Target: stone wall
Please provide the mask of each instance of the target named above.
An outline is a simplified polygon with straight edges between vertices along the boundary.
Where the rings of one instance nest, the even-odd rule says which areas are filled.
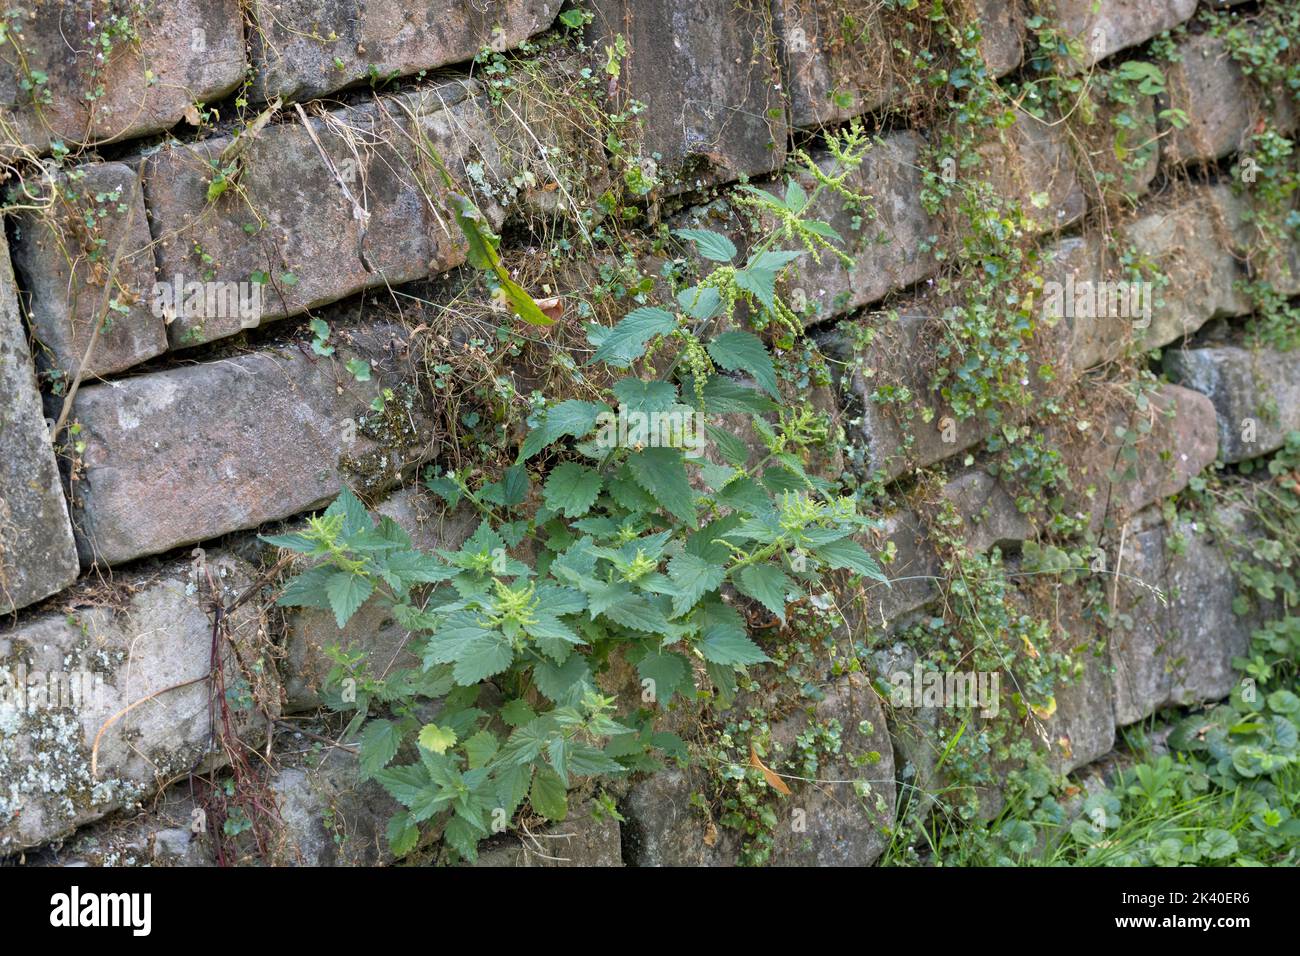
[[[560,0],[356,3],[36,1],[7,23],[11,41],[0,46],[0,157],[10,184],[56,199],[48,207],[13,196],[0,243],[0,672],[87,669],[109,689],[94,708],[0,709],[0,852],[59,862],[204,862],[186,821],[194,808],[169,783],[226,757],[214,747],[204,682],[213,673],[214,593],[232,602],[262,578],[274,560],[254,539],[327,505],[345,483],[405,527],[423,548],[455,546],[473,526],[458,512],[448,512],[418,481],[421,467],[441,458],[439,397],[419,390],[409,290],[451,307],[463,284],[466,243],[446,214],[447,195],[472,195],[492,226],[513,242],[525,217],[612,180],[603,151],[559,113],[530,114],[525,101],[467,62],[486,45],[497,52],[562,33]],[[1290,354],[1248,349],[1238,324],[1253,310],[1239,283],[1257,275],[1245,247],[1255,198],[1227,175],[1263,112],[1294,129],[1292,103],[1265,105],[1220,41],[1191,29],[1176,40],[1181,55],[1161,93],[1142,102],[1157,146],[1114,206],[1093,193],[1095,161],[1069,126],[1022,112],[981,149],[992,161],[992,189],[1023,198],[1045,264],[1045,276],[1081,281],[1120,276],[1109,242],[1125,242],[1169,276],[1147,327],[1076,318],[1042,331],[1060,388],[1084,379],[1133,346],[1163,350],[1165,382],[1143,407],[1117,405],[1087,431],[1056,436],[1077,463],[1071,507],[1139,585],[1116,588],[1110,597],[1133,625],[1107,633],[1092,619],[1061,624],[1063,640],[1096,647],[1041,734],[1055,766],[1066,773],[1111,751],[1119,729],[1164,709],[1224,698],[1252,625],[1233,615],[1228,543],[1167,523],[1161,505],[1217,462],[1239,463],[1277,450],[1300,422],[1300,367]],[[901,79],[932,40],[877,12],[863,49],[835,42],[835,0],[590,0],[583,46],[571,61],[550,54],[547,69],[598,72],[606,49],[625,42],[623,66],[604,91],[610,112],[639,104],[640,153],[659,181],[649,201],[675,225],[708,224],[744,247],[746,225],[720,215],[715,200],[740,180],[784,190],[786,155],[809,149],[830,170],[817,130],[865,117],[880,139],[850,184],[870,194],[874,218],[836,202],[815,213],[847,237],[848,262],[825,256],[787,278],[813,342],[841,370],[829,399],[862,459],[851,464],[897,491],[874,545],[894,551],[892,588],[869,591],[852,628],[877,628],[889,642],[941,598],[942,549],[923,510],[907,503],[912,485],[936,477],[970,550],[1013,555],[1051,530],[987,469],[982,447],[991,430],[979,416],[936,425],[900,421],[872,392],[886,379],[908,385],[917,405],[946,418],[928,371],[953,223],[921,200],[936,138]],[[878,754],[865,799],[845,784],[806,785],[790,804],[817,822],[797,839],[778,840],[774,862],[862,865],[876,860],[904,780],[934,764],[866,675],[830,680],[816,713],[854,729],[853,747]],[[512,839],[484,859],[499,864],[733,864],[739,849],[692,808],[690,770],[669,770],[631,783],[621,795],[623,822],[580,812],[544,851],[537,841]],[[242,604],[232,626],[246,655],[217,654],[232,680],[256,672],[258,693],[276,719],[319,708],[332,643],[391,661],[405,635],[381,608],[367,606],[341,636],[327,613],[266,614],[259,601]],[[304,863],[370,863],[390,859],[382,833],[390,798],[373,785],[358,785],[342,750],[328,760],[286,760],[269,785],[278,796],[284,839],[276,859]],[[1196,0],[1059,0],[1058,21],[1079,42],[1075,70],[1114,70],[1196,13]],[[1027,71],[1029,10],[1019,0],[973,0],[985,69],[1005,82]],[[256,284],[260,308],[186,309],[181,297],[158,309],[156,284]],[[136,11],[107,59],[74,54],[120,5]],[[1133,476],[1116,479],[1117,430],[1145,422]],[[289,751],[307,751],[312,738],[277,725]],[[333,328],[327,349],[312,348],[314,317]],[[51,437],[73,383],[70,432]],[[808,717],[792,714],[775,734],[793,741]],[[1284,295],[1300,292],[1288,269],[1272,277]],[[248,120],[200,122],[199,110]],[[1169,109],[1185,111],[1190,123],[1169,127]],[[239,176],[217,187],[235,155]]]

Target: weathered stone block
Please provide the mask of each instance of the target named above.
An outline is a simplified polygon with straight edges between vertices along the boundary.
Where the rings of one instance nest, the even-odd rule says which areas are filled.
[[[923,33],[896,10],[882,12],[881,8],[863,4],[846,4],[833,0],[776,0],[772,11],[780,43],[791,124],[800,129],[832,124],[909,99],[910,84],[918,81],[912,53],[926,46]],[[982,33],[981,51],[992,76],[1002,76],[1019,65],[1023,50],[1023,29],[1015,0],[978,0],[975,6]]]
[[[1113,72],[1094,76],[1095,115],[1086,124],[1081,116],[1074,116],[1073,128],[1078,134],[1074,147],[1083,153],[1079,165],[1088,171],[1086,178],[1100,187],[1103,197],[1113,205],[1132,203],[1146,194],[1159,169],[1161,147],[1160,128],[1157,122],[1156,97],[1135,92],[1132,81],[1120,81]],[[1123,82],[1125,96],[1117,102],[1107,93],[1118,82]],[[1133,102],[1123,102],[1131,96]]]
[[[929,337],[937,328],[932,315],[905,314],[876,328],[873,337],[864,336],[865,323],[844,323],[820,339],[820,347],[829,356],[848,365],[840,373],[839,385],[846,414],[845,428],[857,431],[864,445],[864,466],[868,472],[881,470],[889,480],[912,469],[926,467],[973,446],[989,433],[988,420],[980,416],[959,420],[949,413],[941,396],[930,385],[931,372],[924,356],[934,353]],[[877,390],[886,390],[896,397],[904,388],[910,397],[901,401],[872,399]],[[921,412],[927,409],[932,413],[928,422]]]
[[[925,143],[919,135],[910,131],[888,135],[868,152],[861,166],[848,176],[845,184],[850,190],[871,196],[869,208],[861,208],[829,190],[807,210],[807,217],[828,222],[846,241],[835,247],[853,258],[850,266],[831,253],[821,252],[819,262],[806,253],[794,266],[786,290],[792,296],[797,287],[808,306],[803,315],[808,324],[846,313],[913,284],[933,273],[938,266],[927,247],[939,231],[939,222],[926,214],[918,199],[923,187],[920,152]],[[823,171],[832,175],[841,172],[828,153],[816,158]],[[811,177],[800,176],[803,187],[812,188]],[[784,185],[771,184],[768,188],[784,193]]]
[[[929,603],[939,595],[938,580],[942,570],[940,559],[920,519],[911,510],[901,509],[881,518],[881,529],[862,543],[874,554],[886,552],[891,544],[894,558],[883,567],[891,583],[887,586],[874,581],[867,585],[867,603],[862,624],[888,630],[908,614]]]
[[[1226,462],[1236,462],[1266,454],[1283,446],[1288,432],[1300,428],[1300,368],[1294,355],[1267,350],[1253,351],[1238,347],[1227,346],[1170,351],[1165,354],[1165,369],[1175,382],[1209,397],[1218,415],[1219,459]]]
[[[38,217],[29,215],[19,218],[19,240],[14,247],[14,261],[30,292],[29,314],[36,337],[49,351],[50,363],[66,384],[77,375],[96,323],[103,319],[105,324],[84,372],[87,382],[100,375],[121,371],[167,351],[167,337],[163,318],[153,310],[154,257],[139,175],[134,169],[120,163],[90,164],[58,178],[54,211]],[[104,313],[104,285],[109,281],[114,285]],[[121,253],[116,272],[108,274],[120,247]],[[94,221],[94,233],[87,232],[87,221]]]
[[[622,35],[629,51],[611,88],[615,108],[624,109],[632,98],[645,104],[643,158],[653,160],[670,193],[775,171],[783,165],[787,135],[786,112],[766,8],[738,6],[731,0],[594,0],[595,21],[589,29],[589,39],[603,48]]]
[[[1152,321],[1147,328],[1134,331],[1144,348],[1158,348],[1191,334],[1211,319],[1245,314],[1252,310],[1249,298],[1233,285],[1244,276],[1231,250],[1233,221],[1224,213],[1233,197],[1226,185],[1193,189],[1169,205],[1146,214],[1125,228],[1123,233],[1138,253],[1146,257],[1169,279],[1166,285],[1156,287]]]
[[[127,580],[118,612],[99,599],[82,609],[39,616],[0,632],[0,677],[6,690],[0,708],[0,854],[55,840],[85,823],[140,800],[179,773],[222,762],[222,752],[212,750],[208,684],[213,640],[208,604],[213,595],[196,587],[194,569],[186,563]],[[230,615],[231,638],[240,650],[242,666],[228,649],[223,654],[227,687],[244,686],[273,715],[279,703],[271,662],[265,659],[265,624],[253,601]],[[247,565],[226,555],[208,554],[205,566],[227,604],[246,589],[255,575]],[[236,723],[252,722],[256,710],[236,710]]]
[[[212,102],[236,87],[244,73],[243,25],[239,0],[174,0],[108,4],[91,0],[36,0],[9,21],[9,42],[0,48],[0,114],[24,143],[39,153],[47,151],[52,140],[75,144],[115,142],[173,127],[196,102]]]
[[[503,53],[552,25],[562,0],[490,0],[473,4],[446,0],[414,4],[397,0],[364,2],[357,0],[255,0],[248,6],[252,26],[250,47],[255,75],[253,93],[261,99],[303,100],[329,93],[368,77],[405,76],[472,59],[485,46]]]
[[[1246,655],[1256,620],[1234,614],[1233,601],[1238,589],[1229,562],[1233,550],[1253,532],[1245,513],[1230,511],[1223,515],[1232,540],[1218,540],[1190,522],[1181,522],[1174,530],[1185,542],[1182,552],[1169,546],[1170,530],[1160,524],[1127,538],[1121,566],[1128,576],[1118,587],[1118,613],[1121,626],[1110,633],[1109,643],[1114,675],[1116,720],[1120,726],[1134,723],[1167,706],[1219,700],[1229,694],[1239,676],[1232,666],[1232,657]]]
[[[819,764],[819,783],[790,780],[793,796],[779,799],[770,866],[864,866],[874,862],[888,844],[884,830],[893,823],[895,792],[892,753],[882,708],[874,690],[859,675],[849,675],[826,688],[826,697],[814,707],[812,716],[799,712],[773,726],[773,742],[781,751],[769,754],[765,764],[781,774],[785,755],[793,749],[796,737],[815,723],[837,720],[843,731],[843,752]],[[622,806],[628,864],[643,866],[684,866],[733,865],[741,859],[741,839],[734,830],[712,824],[690,801],[691,793],[707,784],[700,770],[669,769],[634,784]],[[868,762],[857,764],[849,758],[865,756]]]
[[[1161,108],[1181,110],[1187,116],[1187,126],[1177,130],[1166,122],[1162,150],[1166,164],[1180,164],[1212,161],[1245,149],[1263,113],[1263,107],[1239,64],[1232,58],[1225,39],[1207,33],[1186,38],[1177,48],[1182,59],[1169,65],[1166,79],[1167,93],[1162,97]],[[1286,95],[1281,95],[1271,120],[1284,133],[1294,128],[1295,117]]]
[[[386,834],[387,822],[402,807],[375,781],[361,781],[356,755],[338,749],[329,751],[324,761],[306,760],[301,767],[288,767],[279,771],[269,783],[283,827],[272,853],[272,861],[277,865],[320,866],[373,866],[393,861]]]
[[[1066,509],[1088,517],[1091,529],[1100,530],[1109,522],[1121,523],[1152,503],[1180,492],[1190,480],[1214,462],[1217,455],[1217,426],[1212,405],[1203,394],[1169,384],[1148,398],[1145,408],[1123,406],[1107,409],[1082,432],[1074,421],[1049,427],[1049,446],[1062,449],[1067,459],[1076,463],[1070,473],[1072,488],[1065,493]],[[1122,428],[1134,441],[1127,445],[1116,431]]]
[[[1196,0],[1104,0],[1100,4],[1093,0],[1057,0],[1056,8],[1063,33],[1082,44],[1081,59],[1076,65],[1079,69],[1086,68],[1123,49],[1137,45],[1189,19],[1196,10]]]
[[[0,235],[0,393],[5,399],[0,405],[0,614],[5,614],[56,593],[76,579],[78,566],[68,511],[19,310],[6,242]]]
[[[969,469],[943,485],[942,494],[951,501],[958,515],[962,516],[964,540],[969,547],[978,552],[984,552],[996,545],[1006,547],[1034,537],[1034,526],[1029,516],[1020,511],[1014,499],[1001,482],[984,470]]]
[[[1048,355],[1064,378],[1073,381],[1091,368],[1118,358],[1132,339],[1135,324],[1143,322],[1141,315],[1132,316],[1112,315],[1096,308],[1101,281],[1111,281],[1113,271],[1103,266],[1105,251],[1101,244],[1086,237],[1069,237],[1058,241],[1046,249],[1041,271],[1044,284],[1035,307],[1041,324],[1039,333],[1049,344]]]
[[[584,803],[573,808],[564,822],[550,826],[539,832],[518,837],[511,835],[502,846],[480,847],[479,859],[472,865],[478,867],[623,867],[621,851],[621,828],[618,821],[608,814],[595,816],[592,803]]]
[[[244,149],[236,182],[213,200],[208,199],[215,163],[231,141],[225,138],[167,148],[146,160],[144,180],[162,282],[235,285],[263,280],[256,310],[231,310],[200,301],[197,308],[180,307],[168,330],[173,348],[195,345],[334,301],[362,289],[405,282],[463,263],[466,245],[455,223],[441,208],[445,191],[427,150],[437,151],[453,175],[463,178],[465,162],[482,155],[486,168],[498,169],[500,162],[475,85],[458,82],[293,123],[266,127]],[[501,223],[500,211],[486,204],[485,212],[495,227]]]
[[[436,446],[423,411],[401,385],[404,374],[403,346],[396,328],[382,325],[344,338],[333,359],[314,357],[304,348],[287,348],[152,373],[121,382],[83,387],[74,406],[73,419],[81,424],[86,445],[82,469],[74,486],[75,518],[83,560],[113,564],[286,517],[328,503],[346,482],[363,492],[379,490]],[[370,361],[371,380],[358,383],[343,365],[351,357]],[[384,386],[398,391],[382,413],[369,408]]]
[[[996,195],[1016,201],[1026,216],[1039,231],[1046,232],[1064,228],[1082,217],[1088,207],[1070,146],[1060,126],[1021,112],[1013,126],[996,134],[979,148],[985,160],[984,176],[992,186]]]

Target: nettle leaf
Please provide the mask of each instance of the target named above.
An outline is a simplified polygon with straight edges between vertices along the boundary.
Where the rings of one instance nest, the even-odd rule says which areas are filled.
[[[847,538],[814,547],[812,552],[817,558],[827,563],[831,568],[847,570],[887,584],[889,580],[879,565],[865,550],[859,543]]]
[[[402,740],[402,731],[398,725],[388,720],[377,719],[369,722],[362,731],[359,744],[359,761],[361,776],[363,780],[373,777],[396,755]]]
[[[397,858],[403,857],[414,849],[419,839],[419,828],[408,812],[400,811],[392,816],[387,825],[386,834],[391,852]]]
[[[719,262],[731,262],[737,254],[737,249],[733,241],[726,236],[715,231],[702,229],[680,229],[675,231],[676,235],[684,239],[694,242],[700,255],[709,260]]]
[[[314,541],[301,534],[293,533],[282,535],[258,535],[260,540],[274,547],[282,548],[304,554],[312,554],[320,551],[320,546]]]
[[[665,706],[678,691],[689,684],[691,672],[690,662],[678,653],[649,651],[637,664],[637,673],[643,681],[649,680],[656,699],[661,706]]]
[[[597,350],[587,364],[602,362],[616,368],[626,368],[634,361],[644,355],[647,342],[654,336],[667,334],[677,327],[677,317],[663,308],[645,306],[629,313],[611,329],[601,335]]]
[[[741,569],[737,575],[733,575],[733,582],[741,593],[757,600],[784,623],[786,595],[794,585],[790,578],[780,569],[771,564],[754,564]]]
[[[502,672],[510,666],[514,658],[514,649],[510,640],[498,631],[486,631],[481,634],[466,640],[459,650],[453,671],[457,684],[471,685]]]
[[[436,754],[444,754],[448,749],[456,744],[458,737],[454,730],[430,723],[423,726],[417,738],[417,743],[422,747]]]
[[[307,607],[326,610],[332,608],[327,588],[328,582],[337,571],[332,565],[323,564],[312,568],[288,581],[276,603],[280,606],[289,607]]]
[[[653,447],[642,450],[628,457],[627,464],[636,483],[652,497],[659,506],[692,528],[698,527],[695,509],[695,495],[687,475],[684,456],[680,449],[664,447]]]
[[[747,465],[750,453],[749,448],[743,440],[733,433],[712,423],[705,422],[705,432],[725,461],[738,468],[743,468]]]
[[[726,573],[723,568],[700,557],[684,552],[673,557],[668,564],[668,574],[678,589],[672,596],[674,618],[678,617],[691,609],[707,593],[717,589],[725,578]]]
[[[364,504],[345,486],[332,504],[323,513],[327,517],[341,514],[344,518],[342,532],[344,536],[352,535],[364,530],[370,530],[374,524]]]
[[[663,611],[644,596],[635,594],[622,601],[614,602],[604,609],[603,615],[621,626],[647,633],[673,636],[675,632]]]
[[[577,518],[587,513],[595,502],[601,490],[603,481],[599,472],[573,462],[565,462],[556,467],[548,477],[544,487],[544,499],[547,507],[563,513],[566,518]]]
[[[535,719],[537,715],[523,699],[514,699],[502,706],[499,712],[501,718],[509,727],[520,727]]]
[[[564,436],[583,438],[593,430],[600,413],[610,411],[604,404],[570,399],[549,408],[542,414],[542,422],[528,433],[520,451],[519,461],[525,461]]]
[[[720,375],[711,375],[703,388],[704,410],[711,414],[722,414],[743,413],[764,414],[778,411],[780,406],[754,388]]]
[[[485,729],[480,731],[467,739],[464,743],[464,748],[470,769],[476,769],[486,767],[499,748],[499,743],[495,735],[490,731]]]
[[[770,660],[760,647],[749,639],[744,627],[734,627],[719,623],[707,629],[695,645],[708,662],[720,665],[745,666],[754,663],[763,663]]]
[[[645,413],[670,410],[677,404],[678,396],[677,388],[670,383],[661,381],[649,381],[628,377],[616,382],[612,389],[621,404],[625,405],[629,411]]]
[[[552,823],[562,822],[568,815],[567,790],[565,783],[556,772],[546,767],[538,767],[535,772],[530,793],[530,802],[534,810]]]
[[[335,571],[327,580],[325,586],[338,627],[343,628],[356,611],[373,592],[374,586],[366,576],[346,571]]]
[[[523,503],[526,499],[530,482],[525,468],[521,465],[515,465],[506,469],[500,481],[485,485],[478,495],[490,503],[506,507],[514,507]]]
[[[558,705],[569,706],[577,704],[591,687],[591,673],[586,660],[581,654],[572,654],[561,667],[545,661],[538,662],[534,667],[533,678],[537,689],[547,698]]]
[[[736,282],[739,287],[750,293],[770,311],[775,311],[775,285],[781,269],[787,264],[800,256],[803,252],[791,251],[767,251],[754,256],[744,268],[736,272]]]
[[[711,286],[693,286],[678,293],[676,298],[681,309],[691,318],[702,321],[712,318],[720,312],[722,307],[722,301],[719,291]]]
[[[759,338],[751,333],[742,331],[730,331],[722,334],[709,343],[707,347],[709,354],[718,365],[729,371],[742,371],[750,374],[762,389],[775,398],[779,398],[775,366],[767,349]]]

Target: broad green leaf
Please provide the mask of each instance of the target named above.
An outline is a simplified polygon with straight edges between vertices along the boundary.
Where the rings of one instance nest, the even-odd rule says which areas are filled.
[[[362,780],[371,778],[395,756],[401,744],[402,734],[399,725],[387,720],[377,719],[367,723],[361,734],[359,744],[359,763]]]
[[[507,669],[513,661],[514,649],[509,639],[499,632],[488,631],[467,641],[460,649],[453,673],[458,684],[465,685],[475,684]]]
[[[793,583],[783,571],[771,564],[754,564],[741,569],[737,575],[733,575],[733,582],[740,592],[759,601],[762,605],[784,622],[786,597],[788,590],[793,587]]]
[[[562,437],[567,436],[582,438],[591,432],[600,414],[610,410],[603,404],[571,399],[551,407],[542,413],[542,422],[528,433],[520,451],[519,461],[525,461]]]
[[[410,814],[404,811],[399,811],[390,818],[386,828],[386,833],[390,849],[396,858],[403,857],[416,847],[419,839],[419,828],[412,819]]]
[[[698,526],[695,510],[695,494],[689,483],[683,453],[679,449],[664,447],[654,447],[644,449],[628,457],[627,464],[637,484],[649,494],[665,510],[693,529]]]
[[[679,653],[650,651],[637,664],[638,674],[643,681],[648,680],[653,682],[651,686],[656,699],[661,706],[666,706],[672,696],[689,683],[691,670],[689,661]]]
[[[676,387],[670,383],[661,381],[646,381],[631,377],[620,379],[611,389],[622,404],[627,407],[628,411],[646,413],[671,410],[677,403],[678,394]]]
[[[720,665],[747,665],[765,662],[770,660],[748,636],[738,613],[735,622],[717,620],[705,628],[702,638],[695,645],[707,661]]]
[[[751,333],[742,331],[730,331],[722,334],[708,344],[707,349],[710,355],[717,364],[728,371],[742,371],[750,375],[764,391],[775,398],[779,398],[775,368],[771,356],[761,340]]]
[[[707,593],[717,589],[725,577],[725,571],[721,566],[709,562],[695,555],[684,552],[673,557],[668,564],[668,572],[677,589],[672,598],[674,617],[678,617],[691,609]]]
[[[367,577],[347,571],[335,571],[326,581],[326,590],[339,628],[343,628],[355,612],[373,592],[373,585]]]
[[[464,748],[470,769],[476,769],[487,766],[490,761],[497,751],[499,746],[496,736],[488,730],[482,730],[467,739],[464,743]]]
[[[887,584],[889,580],[877,563],[860,544],[848,538],[844,538],[815,547],[812,552],[816,557],[825,562],[832,568],[847,570]]]
[[[636,309],[629,313],[604,335],[595,353],[588,363],[603,362],[616,368],[626,368],[634,361],[644,355],[647,342],[655,336],[667,334],[676,328],[677,320],[673,314],[662,308],[646,306]]]
[[[562,822],[567,816],[568,811],[567,798],[567,789],[562,779],[552,770],[546,767],[538,767],[534,775],[530,796],[531,806],[542,816],[553,823]]]
[[[577,518],[587,513],[598,497],[603,483],[599,472],[572,462],[565,462],[556,467],[548,477],[544,487],[544,499],[547,507],[563,513],[566,518]]]
[[[720,294],[716,288],[709,286],[696,286],[679,291],[676,298],[681,309],[691,318],[700,321],[709,319],[721,312],[722,302]]]
[[[737,249],[733,241],[726,236],[711,230],[699,229],[679,229],[674,232],[677,236],[694,242],[700,255],[709,260],[719,262],[731,262],[737,254]]]
[[[443,754],[458,741],[457,734],[452,730],[444,728],[432,723],[428,723],[423,726],[418,736],[417,741],[419,745],[434,753]]]

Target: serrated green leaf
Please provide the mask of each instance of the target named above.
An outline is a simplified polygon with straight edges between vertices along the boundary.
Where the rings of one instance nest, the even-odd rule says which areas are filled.
[[[445,754],[448,748],[454,746],[457,741],[457,735],[453,730],[429,723],[423,726],[417,738],[418,744],[431,752],[439,754]]]
[[[812,552],[816,557],[825,562],[832,568],[847,570],[880,582],[889,583],[889,579],[883,572],[879,565],[865,550],[861,545],[849,538],[844,538],[815,547]]]
[[[402,734],[399,725],[387,720],[377,719],[367,723],[360,736],[358,756],[361,776],[363,780],[371,778],[395,756],[401,744]]]
[[[458,684],[471,685],[502,672],[510,666],[514,658],[514,649],[509,639],[498,631],[487,631],[465,641],[459,650],[453,673]]]
[[[336,571],[327,579],[325,587],[338,627],[342,629],[355,612],[373,592],[373,585],[367,577],[347,571]]]
[[[538,767],[535,772],[530,793],[530,802],[534,810],[548,820],[554,823],[562,822],[568,815],[567,791],[563,780],[552,769],[545,767]]]
[[[672,596],[673,612],[674,617],[678,617],[692,609],[706,593],[717,589],[727,575],[723,568],[690,553],[681,553],[671,559],[668,566],[668,572],[677,589]]]
[[[542,422],[528,433],[520,451],[519,462],[525,461],[564,436],[585,437],[593,429],[600,414],[610,410],[603,404],[571,399],[548,408],[542,415]]]
[[[548,477],[544,487],[544,499],[547,507],[563,513],[566,518],[577,518],[587,513],[598,497],[603,483],[600,473],[594,470],[573,462],[565,462],[556,467]]]
[[[656,699],[661,706],[666,706],[672,696],[689,683],[691,671],[689,661],[678,653],[650,651],[637,664],[638,674],[643,681],[648,680],[653,682],[652,689]]]
[[[755,382],[766,392],[775,398],[779,398],[775,367],[770,354],[760,339],[751,333],[742,331],[730,331],[722,334],[708,344],[707,349],[709,354],[718,365],[729,371],[742,371],[752,376]]]
[[[698,526],[695,510],[695,494],[689,483],[683,453],[679,449],[664,447],[650,447],[635,453],[628,458],[627,465],[637,485],[645,491],[665,510],[693,529]]]
[[[404,811],[399,811],[390,818],[386,828],[386,834],[390,849],[395,858],[402,858],[414,849],[419,839],[419,829],[409,813]]]
[[[737,249],[733,241],[726,236],[715,231],[702,229],[678,229],[674,233],[680,237],[694,242],[700,255],[709,260],[719,262],[731,262],[737,254]]]
[[[615,368],[626,368],[634,361],[644,355],[647,342],[655,336],[667,334],[676,328],[677,320],[673,314],[662,308],[646,306],[631,311],[605,334],[598,348],[588,364],[603,362]]]
[[[770,564],[753,564],[741,569],[739,573],[733,576],[733,582],[740,592],[758,601],[784,623],[786,596],[788,590],[793,587],[793,582],[782,570]]]

